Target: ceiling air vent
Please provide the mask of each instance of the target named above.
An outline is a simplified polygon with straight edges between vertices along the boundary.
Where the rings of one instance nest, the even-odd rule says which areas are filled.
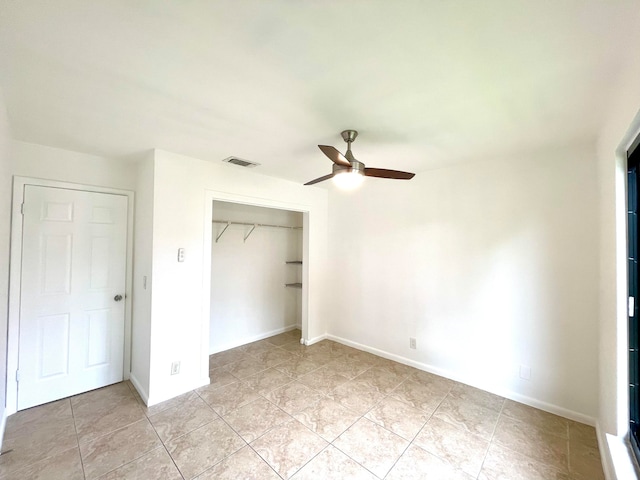
[[[229,163],[240,166],[250,168],[260,165],[259,163],[252,162],[232,156],[226,158],[221,161],[228,163]]]

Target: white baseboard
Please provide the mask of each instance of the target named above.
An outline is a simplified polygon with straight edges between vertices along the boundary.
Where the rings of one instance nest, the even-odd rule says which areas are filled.
[[[326,338],[351,347],[364,351],[437,375],[472,386],[509,399],[582,423],[595,426],[596,422],[596,418],[520,394],[506,389],[497,389],[493,386],[482,385],[471,379],[447,370],[413,360],[337,336],[329,334],[314,338],[308,345]]]
[[[148,397],[148,392],[143,388],[138,380],[133,373],[129,373],[129,380],[133,385],[137,391],[141,398],[145,404],[146,405],[148,405],[149,395]]]
[[[312,338],[314,339],[308,339],[304,341],[304,344],[308,346],[313,345],[313,344],[329,338],[328,335],[324,334],[319,336]]]
[[[2,448],[7,421],[7,412],[6,408],[2,408],[2,414],[0,420],[0,453],[2,450]]]
[[[296,329],[300,329],[300,326],[296,324],[290,325],[284,327],[254,335],[240,339],[234,339],[234,341],[220,346],[215,346],[210,348],[209,355],[210,355],[237,347],[243,345],[264,339],[282,333]]]

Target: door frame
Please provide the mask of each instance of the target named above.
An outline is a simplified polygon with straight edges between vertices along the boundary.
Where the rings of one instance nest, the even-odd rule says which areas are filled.
[[[120,195],[128,197],[127,218],[125,296],[124,348],[123,379],[128,380],[130,375],[131,351],[132,292],[134,195],[133,191],[66,182],[19,176],[13,176],[12,192],[10,257],[9,272],[9,293],[7,347],[6,393],[6,407],[5,412],[7,416],[17,412],[18,386],[16,379],[16,373],[18,366],[21,284],[22,242],[23,226],[21,210],[21,206],[24,200],[24,187],[28,185]]]

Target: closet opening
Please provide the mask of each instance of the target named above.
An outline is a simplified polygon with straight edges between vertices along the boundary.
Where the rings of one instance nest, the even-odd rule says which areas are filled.
[[[209,355],[267,339],[300,344],[304,334],[303,315],[303,297],[305,242],[305,213],[285,209],[251,205],[213,199],[211,229],[211,267],[210,292]]]

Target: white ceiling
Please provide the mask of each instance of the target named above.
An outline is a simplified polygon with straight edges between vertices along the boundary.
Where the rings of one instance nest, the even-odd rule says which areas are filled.
[[[600,126],[602,113],[629,58],[637,56],[640,43],[640,3],[636,0],[427,0],[337,0],[175,1],[0,0],[0,83],[15,139],[104,156],[130,157],[154,147],[207,160],[218,160],[233,155],[263,164],[254,171],[302,182],[330,172],[330,163],[315,146],[328,143],[344,151],[340,130],[353,127],[361,132],[353,148],[356,157],[370,166],[420,172],[452,163],[593,138]]]

